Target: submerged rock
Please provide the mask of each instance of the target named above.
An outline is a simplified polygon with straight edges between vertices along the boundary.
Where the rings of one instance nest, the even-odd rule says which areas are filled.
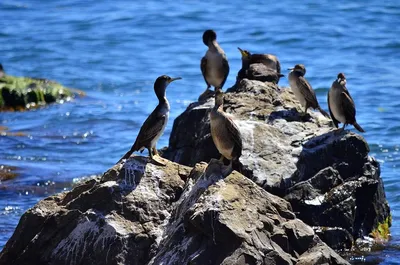
[[[288,202],[267,192],[238,172],[234,172],[225,178],[221,176],[222,166],[219,161],[212,161],[208,166],[204,163],[198,164],[192,169],[169,161],[164,168],[147,162],[147,158],[133,157],[124,164],[118,164],[108,171],[100,178],[92,179],[68,192],[61,193],[43,200],[24,214],[14,234],[0,254],[0,264],[99,264],[270,264],[349,264],[316,236],[311,227],[295,217]]]
[[[56,102],[60,102],[61,100],[68,101],[75,97],[75,93],[69,88],[67,88],[54,81],[40,78],[19,77],[8,75],[0,76],[0,111],[5,110],[23,110],[38,107]],[[77,91],[78,94],[82,95],[83,91]]]
[[[287,199],[292,205],[294,211],[299,218],[314,228],[325,242],[337,249],[350,249],[357,238],[368,236],[390,217],[390,210],[385,195],[378,162],[368,155],[369,151],[368,145],[362,136],[346,131],[339,134],[335,133],[331,125],[331,121],[319,113],[309,110],[307,115],[301,116],[299,112],[300,106],[289,89],[279,89],[276,85],[253,80],[243,79],[225,94],[224,110],[232,115],[242,134],[243,140],[243,154],[240,160],[242,165],[237,169],[267,191]],[[208,116],[208,108],[214,104],[212,98],[207,103],[191,105],[175,120],[170,139],[170,145],[164,152],[164,157],[181,164],[192,166],[197,163],[220,157],[211,139]]]

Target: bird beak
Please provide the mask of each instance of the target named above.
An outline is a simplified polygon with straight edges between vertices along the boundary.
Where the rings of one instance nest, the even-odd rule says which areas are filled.
[[[242,56],[246,56],[246,55],[242,49],[238,47],[238,49],[240,52]]]
[[[291,70],[291,71],[295,69],[293,68],[289,68],[286,70]]]
[[[177,77],[175,78],[171,78],[169,82],[170,83],[176,80],[178,80],[183,79],[181,77]]]

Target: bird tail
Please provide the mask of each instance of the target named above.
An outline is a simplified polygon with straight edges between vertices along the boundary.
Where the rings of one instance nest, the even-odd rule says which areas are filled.
[[[360,132],[365,132],[365,130],[355,121],[353,124],[354,127]]]
[[[131,156],[134,151],[133,147],[132,149],[131,149],[122,157],[121,157],[117,163],[117,164],[121,162],[122,160],[127,159]]]
[[[329,114],[325,111],[319,106],[317,108],[321,113],[323,115],[328,118],[330,118]]]

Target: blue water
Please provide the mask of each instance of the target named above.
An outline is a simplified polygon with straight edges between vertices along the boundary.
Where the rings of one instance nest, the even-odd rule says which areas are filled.
[[[157,147],[167,146],[174,118],[206,88],[199,68],[200,60],[206,49],[201,40],[202,32],[209,28],[215,29],[220,43],[228,57],[231,69],[225,88],[232,86],[240,66],[240,56],[237,46],[259,53],[272,53],[278,56],[284,69],[301,62],[307,66],[306,76],[316,90],[321,105],[326,109],[326,92],[339,71],[345,72],[349,89],[356,103],[358,121],[368,133],[363,134],[371,146],[371,152],[381,163],[386,192],[393,213],[392,239],[384,251],[364,258],[368,261],[381,264],[400,264],[400,185],[398,181],[400,162],[399,148],[400,116],[400,77],[398,68],[400,64],[400,4],[397,0],[385,1],[377,0],[352,3],[345,1],[305,1],[281,0],[274,4],[263,1],[242,2],[238,1],[174,1],[150,1],[133,3],[129,1],[0,1],[0,61],[10,75],[44,77],[58,81],[67,86],[85,90],[87,97],[77,98],[72,102],[27,112],[0,112],[0,126],[8,126],[10,132],[23,132],[27,136],[0,136],[0,163],[19,167],[20,177],[0,183],[0,248],[2,248],[14,230],[22,213],[44,197],[71,187],[74,182],[91,175],[101,173],[113,165],[133,143],[141,124],[157,103],[153,90],[154,79],[159,75],[182,76],[183,80],[172,83],[167,92],[172,109],[170,121]],[[281,85],[288,85],[287,79],[282,79]]]

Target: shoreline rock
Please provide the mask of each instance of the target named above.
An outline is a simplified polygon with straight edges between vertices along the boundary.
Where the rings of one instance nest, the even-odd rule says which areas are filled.
[[[76,95],[84,95],[85,92],[65,87],[58,83],[57,82],[41,78],[19,77],[9,75],[0,76],[0,111],[5,111],[16,110],[21,111],[36,108],[57,102],[72,100]]]
[[[154,165],[144,157],[134,156],[110,169],[100,178],[90,179],[70,191],[57,194],[41,201],[22,216],[17,228],[0,255],[0,264],[222,264],[350,264],[331,249],[348,250],[356,248],[359,241],[373,236],[377,242],[381,233],[388,235],[391,222],[389,205],[386,200],[378,162],[368,155],[370,148],[362,136],[347,131],[337,134],[332,129],[330,120],[313,111],[304,116],[298,114],[299,105],[290,90],[255,80],[242,79],[225,94],[224,110],[231,114],[242,133],[244,150],[237,169],[224,178],[221,173],[225,166],[214,159],[220,156],[211,139],[208,115],[214,100],[193,103],[174,122],[169,147],[162,151],[163,157],[169,159],[165,167]]]
[[[92,179],[68,192],[57,194],[41,201],[23,215],[14,234],[0,254],[0,264],[99,264],[277,264],[320,264],[324,262],[330,264],[349,264],[318,238],[313,229],[295,217],[288,202],[267,192],[241,174],[235,171],[225,178],[221,176],[222,166],[219,161],[213,160],[208,165],[201,163],[192,168],[170,162],[164,167],[149,163],[146,157],[133,157],[124,164],[118,164],[105,173],[101,178]]]

